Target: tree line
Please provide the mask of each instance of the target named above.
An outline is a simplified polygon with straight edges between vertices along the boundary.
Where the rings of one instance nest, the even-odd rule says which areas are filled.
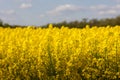
[[[61,28],[64,24],[65,27],[74,28],[83,28],[87,25],[89,25],[91,27],[95,26],[100,27],[104,27],[108,26],[108,25],[112,27],[113,26],[120,25],[120,16],[118,16],[114,18],[110,18],[98,19],[93,19],[89,20],[86,18],[85,18],[80,21],[76,21],[78,20],[69,22],[64,21],[59,23],[53,23],[54,27],[56,27]]]
[[[88,20],[87,18],[84,18],[80,21],[76,21],[78,20],[69,22],[65,21],[57,23],[52,23],[54,28],[55,27],[61,28],[62,26],[70,28],[83,28],[87,25],[91,26],[90,27],[94,26],[101,27],[105,27],[109,25],[110,26],[120,25],[120,16],[118,16],[114,18],[110,18],[98,19],[95,18],[95,19]],[[4,23],[0,18],[0,27],[4,27],[4,28],[8,27],[13,28],[20,27],[24,28],[28,26],[16,25],[11,25],[7,23]],[[47,28],[49,24],[45,24],[47,25],[40,26],[43,28]],[[35,27],[33,28],[39,28],[39,26]]]

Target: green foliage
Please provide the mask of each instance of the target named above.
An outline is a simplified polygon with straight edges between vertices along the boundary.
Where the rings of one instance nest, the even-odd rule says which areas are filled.
[[[89,20],[86,18],[84,18],[80,21],[77,20],[69,22],[65,21],[64,21],[57,23],[52,23],[54,26],[53,27],[61,28],[63,26],[70,28],[85,28],[86,25],[90,25],[90,27],[96,26],[99,27],[103,26],[104,27],[108,25],[112,26],[119,25],[120,25],[120,16],[118,16],[114,18],[97,19],[96,18]],[[3,23],[3,22],[0,18],[0,26],[6,28],[7,27],[14,28],[18,27],[25,28],[28,26],[18,25],[11,25],[7,23]],[[45,24],[47,25],[39,26],[34,27],[35,29],[39,27],[44,28],[48,28],[48,25],[50,24]]]
[[[64,27],[75,28],[85,28],[86,25],[90,25],[90,27],[95,26],[100,27],[101,26],[105,27],[104,26],[110,25],[111,26],[120,25],[120,16],[116,16],[118,17],[112,18],[98,19],[93,19],[89,20],[86,18],[84,18],[80,21],[76,21],[78,20],[69,22],[64,21],[59,23],[53,23],[54,27],[58,26],[56,27],[61,28],[62,25],[66,26]],[[47,26],[46,24],[45,28]]]
[[[0,26],[3,26],[3,22],[0,18]]]

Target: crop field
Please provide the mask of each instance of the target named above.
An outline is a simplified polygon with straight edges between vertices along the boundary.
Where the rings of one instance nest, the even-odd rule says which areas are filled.
[[[90,28],[87,24],[86,28],[80,29],[74,28],[70,29],[64,26],[61,28],[52,27],[52,23],[51,25],[50,23],[49,28],[39,28],[35,29],[31,27],[25,28],[0,28],[0,80],[119,80],[120,78],[120,26],[116,26],[112,27],[109,26],[105,27],[100,27],[98,28],[97,26]]]

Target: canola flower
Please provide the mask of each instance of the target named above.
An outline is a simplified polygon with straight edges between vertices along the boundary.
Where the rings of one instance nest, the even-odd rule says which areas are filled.
[[[35,29],[30,27],[26,28],[17,28],[13,29],[7,28],[0,28],[0,80],[91,80],[106,80],[104,79],[111,80],[119,80],[120,78],[120,26],[110,27],[111,26],[105,27],[98,27],[100,28],[95,27],[91,28],[87,25],[86,28],[82,29],[78,29],[74,28],[70,29],[66,27],[58,28],[53,27],[51,23],[48,28],[44,29],[40,28]]]

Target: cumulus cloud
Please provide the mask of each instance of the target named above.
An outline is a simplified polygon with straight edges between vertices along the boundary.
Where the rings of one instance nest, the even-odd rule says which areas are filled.
[[[117,11],[115,10],[109,10],[105,11],[100,11],[99,13],[100,15],[111,14],[117,14]]]
[[[13,0],[19,2],[24,2],[22,1],[27,2],[31,2],[33,0]]]
[[[103,10],[104,8],[104,10],[108,8],[108,6],[106,5],[98,5],[94,6],[90,6],[90,9],[93,10]]]
[[[17,19],[14,17],[10,17],[4,16],[0,16],[2,20],[7,21],[15,21]]]
[[[66,15],[67,17],[68,15],[68,13],[73,14],[75,12],[76,13],[80,13],[80,14],[85,12],[86,13],[90,13],[92,15],[102,16],[107,15],[116,15],[120,14],[120,10],[119,12],[120,8],[120,4],[109,6],[110,5],[101,4],[97,5],[85,6],[80,6],[68,4],[64,4],[66,5],[61,5],[56,7],[51,10],[47,11],[43,14],[39,15],[40,18],[53,16],[57,16],[61,17]]]
[[[120,0],[114,0],[112,1],[120,2]]]
[[[119,10],[120,8],[120,4],[117,4],[112,6],[104,5],[98,5],[90,6],[89,10],[97,10],[95,11],[100,10],[112,10],[110,9]]]
[[[97,5],[91,6],[87,9],[89,9],[89,11],[93,11],[93,14],[95,12],[99,14],[100,15],[115,15],[120,13],[119,9],[120,11],[120,4],[115,5],[111,6],[100,4],[102,5]]]
[[[4,10],[0,11],[1,14],[7,15],[11,15],[15,14],[15,11],[13,10]]]
[[[42,14],[38,17],[42,18],[45,17],[45,16],[46,15]]]
[[[113,9],[120,9],[120,4],[117,4],[117,5],[110,7]]]
[[[32,4],[30,3],[22,3],[20,6],[21,9],[24,9],[32,7]]]
[[[67,4],[63,5],[58,6],[54,9],[47,12],[49,14],[54,15],[58,15],[63,13],[61,12],[70,11],[76,11],[80,9],[80,7],[78,6]]]

